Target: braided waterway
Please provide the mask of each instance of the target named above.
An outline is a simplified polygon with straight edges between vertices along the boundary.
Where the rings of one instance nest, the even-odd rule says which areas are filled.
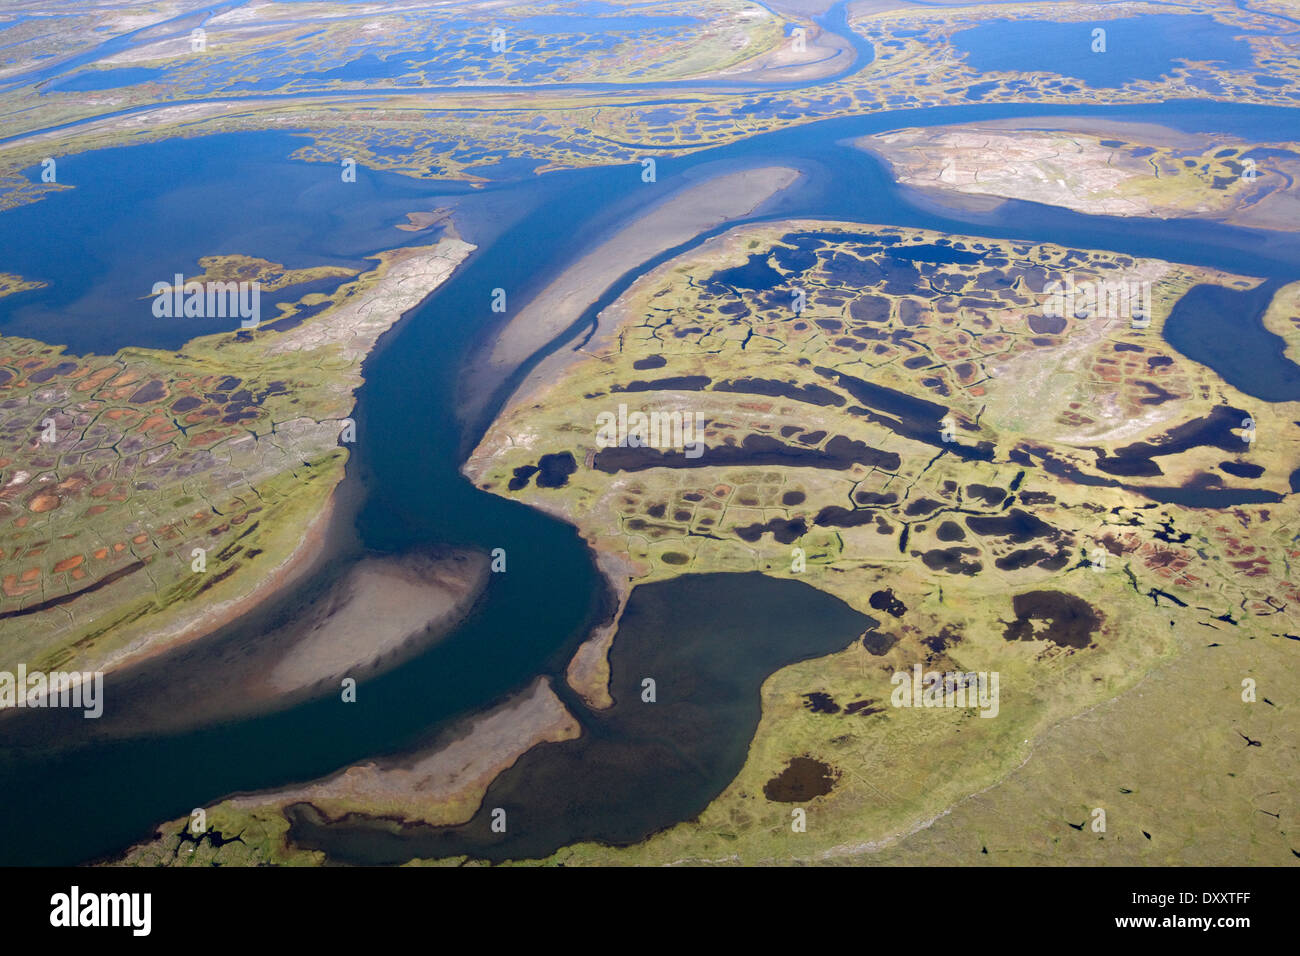
[[[846,220],[1119,251],[1288,281],[1300,278],[1300,238],[1196,222],[1114,219],[1013,201],[979,214],[940,208],[898,187],[879,163],[843,141],[882,130],[1041,114],[1043,107],[976,105],[826,121],[659,163],[659,182],[642,183],[639,164],[503,180],[478,191],[367,172],[349,194],[333,167],[289,161],[299,139],[272,133],[232,134],[85,154],[67,161],[80,187],[3,214],[0,247],[9,270],[52,280],[21,308],[0,304],[0,334],[23,334],[99,354],[126,345],[166,348],[210,329],[152,325],[122,276],[171,275],[173,260],[232,250],[295,266],[317,262],[356,263],[379,248],[432,241],[387,230],[411,209],[452,206],[460,233],[480,247],[450,280],[385,336],[365,366],[345,495],[361,502],[330,566],[367,552],[398,554],[426,546],[508,550],[508,572],[494,575],[476,609],[450,636],[392,670],[362,681],[355,705],[331,695],[278,711],[176,733],[116,739],[22,712],[0,725],[0,863],[65,864],[111,855],[151,834],[153,826],[234,794],[315,779],[361,759],[402,751],[548,674],[584,727],[585,740],[541,747],[522,764],[545,788],[506,773],[493,785],[487,805],[515,806],[509,842],[489,833],[481,818],[446,831],[400,831],[364,820],[324,826],[302,807],[293,812],[296,836],[342,860],[385,861],[444,851],[497,858],[541,853],[579,839],[627,842],[692,816],[726,787],[740,766],[757,721],[758,688],[774,668],[844,647],[870,620],[807,585],[746,575],[691,576],[635,590],[612,654],[616,708],[597,717],[562,688],[564,667],[577,646],[613,606],[605,584],[574,528],[513,501],[477,490],[458,468],[491,417],[541,354],[501,384],[473,422],[457,420],[466,401],[460,371],[492,335],[491,289],[507,288],[514,308],[551,282],[571,262],[680,186],[737,169],[779,165],[799,169],[803,177],[745,221],[791,217]],[[1292,110],[1187,101],[1153,106],[1052,108],[1053,114],[1155,123],[1264,141],[1300,140],[1300,117]],[[257,639],[274,615],[329,580],[323,573],[186,651],[186,667],[202,667],[201,648]],[[642,676],[669,675],[661,713],[659,730],[628,716],[623,706]],[[148,686],[182,659],[168,654],[106,679],[106,722],[112,723],[114,686]],[[543,352],[561,348],[643,270],[704,240],[706,234],[628,272]],[[1294,380],[1296,367],[1277,356],[1261,363],[1257,382]],[[1258,323],[1253,308],[1229,313],[1219,300],[1204,323]],[[750,650],[744,667],[723,667],[735,640]]]

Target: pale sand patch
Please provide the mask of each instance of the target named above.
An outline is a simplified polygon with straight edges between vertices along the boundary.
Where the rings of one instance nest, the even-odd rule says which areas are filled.
[[[729,220],[746,216],[767,199],[792,184],[800,174],[788,167],[763,167],[717,176],[686,188],[634,221],[563,272],[501,329],[489,354],[470,369],[468,376],[477,412],[490,394],[515,368],[574,323],[611,283],[635,266]],[[515,393],[523,394],[550,378],[567,357],[553,363],[554,355],[539,365]]]
[[[737,81],[771,83],[810,82],[827,77],[849,68],[855,61],[855,52],[850,42],[841,35],[827,31],[810,22],[796,24],[805,30],[804,50],[796,51],[791,37],[787,37],[774,49],[729,68],[697,78],[702,82],[714,77]]]
[[[1062,134],[991,130],[980,126],[940,130],[905,130],[856,139],[853,145],[886,158],[899,182],[911,186],[1034,201],[1069,207],[1088,214],[1119,216],[1151,215],[1151,207],[1134,198],[1118,194],[1118,187],[1138,173],[1109,163],[1113,150]]]
[[[460,239],[444,238],[430,246],[397,248],[371,256],[379,261],[374,280],[368,287],[357,284],[365,293],[350,298],[311,321],[294,327],[268,341],[267,354],[274,355],[332,345],[338,346],[342,360],[355,363],[366,356],[381,334],[393,326],[403,314],[413,308],[444,282],[476,247]],[[359,363],[353,368],[359,373]]]
[[[452,216],[452,210],[444,207],[440,207],[430,211],[418,211],[406,213],[408,222],[396,225],[396,229],[412,232],[419,232],[440,224],[444,226],[444,236],[459,239]]]
[[[238,597],[213,605],[194,607],[183,613],[177,612],[164,630],[153,627],[144,630],[136,640],[96,662],[93,669],[106,672],[145,661],[157,655],[210,634],[252,610],[264,601],[304,579],[319,566],[327,551],[326,543],[337,529],[335,525],[337,485],[324,506],[307,524],[297,544],[283,561]]]
[[[1173,127],[1156,123],[1117,120],[1102,116],[1079,117],[1046,115],[1027,118],[1014,118],[981,120],[978,128],[1010,133],[1044,131],[1074,132],[1099,137],[1122,139],[1133,144],[1151,143],[1188,148],[1204,143],[1204,137],[1184,132]]]
[[[325,580],[309,582],[310,591],[284,606],[269,608],[236,633],[183,648],[175,654],[123,673],[116,684],[114,712],[90,730],[113,737],[168,733],[247,715],[282,710],[314,696],[339,696],[343,676],[361,681],[397,666],[444,638],[471,612],[489,580],[489,557],[481,552],[439,550],[396,555],[364,557]]]
[[[295,628],[301,635],[265,678],[266,689],[280,695],[324,681],[354,675],[373,666],[376,661],[403,647],[411,638],[431,628],[443,631],[465,614],[483,589],[488,571],[488,557],[480,553],[461,553],[439,559],[423,556],[366,559],[356,564],[325,600],[313,608],[310,617]]]
[[[898,182],[951,204],[954,195],[1030,201],[1067,208],[1090,215],[1210,219],[1258,229],[1291,229],[1300,208],[1300,192],[1296,187],[1296,164],[1278,156],[1262,162],[1256,179],[1234,182],[1226,190],[1186,177],[1170,179],[1158,173],[1146,157],[1129,155],[1128,147],[1116,148],[1103,145],[1111,137],[1130,145],[1203,154],[1224,147],[1286,148],[1292,144],[1246,143],[1235,137],[1188,134],[1155,124],[1122,122],[1095,118],[1039,117],[982,122],[977,126],[902,129],[849,140],[852,145],[886,160]]]
[[[229,802],[240,809],[309,802],[330,817],[351,813],[389,816],[436,825],[460,824],[472,818],[491,782],[535,745],[578,738],[581,727],[552,690],[549,680],[543,676],[522,692],[491,711],[465,720],[428,747],[403,756],[356,764],[322,780],[299,787],[238,797]]]
[[[5,10],[12,15],[34,15],[56,21],[58,16],[73,16],[82,18],[83,27],[69,49],[65,48],[51,60],[37,59],[29,55],[0,67],[0,79],[58,65],[93,49],[99,41],[94,37],[101,33],[106,37],[113,37],[150,27],[199,8],[202,4],[197,0],[189,0],[185,3],[168,0],[160,3],[125,5],[126,9],[114,9],[106,5],[81,5],[87,9],[59,11],[56,3],[48,3],[48,10]],[[108,59],[100,59],[96,63],[108,63]],[[13,8],[16,4],[8,3],[6,7]]]

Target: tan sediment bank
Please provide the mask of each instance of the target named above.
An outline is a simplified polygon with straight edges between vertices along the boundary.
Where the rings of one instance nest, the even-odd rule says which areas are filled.
[[[595,629],[574,654],[566,669],[566,682],[591,708],[599,710],[613,706],[614,702],[609,692],[610,669],[608,657],[633,585],[634,577],[643,575],[643,569],[632,569],[630,556],[616,552],[596,550],[596,564],[613,589],[617,605],[611,620]],[[637,575],[630,574],[630,570],[637,570]]]
[[[264,683],[248,688],[254,698],[262,690],[269,696],[289,693],[321,683],[374,670],[378,661],[394,653],[423,632],[431,630],[442,636],[464,615],[485,587],[488,571],[488,556],[475,552],[456,552],[440,558],[422,555],[362,559],[311,611],[311,615],[293,622],[289,629],[299,636],[266,675]]]
[[[162,636],[156,632],[147,633],[103,662],[98,669],[108,672],[124,666],[142,663],[170,650],[213,633],[257,607],[273,595],[308,577],[312,571],[318,569],[331,549],[326,543],[343,534],[339,512],[344,509],[349,517],[352,508],[339,509],[340,484],[330,495],[325,505],[306,526],[298,543],[279,565],[253,588],[239,597],[211,606],[195,608]]]
[[[500,331],[490,352],[470,369],[466,377],[478,407],[514,369],[571,325],[622,274],[661,253],[727,221],[748,215],[764,201],[793,183],[800,174],[788,167],[763,167],[717,176],[687,187],[636,220],[576,262],[520,310]],[[554,356],[540,364],[515,393],[525,393],[554,372]]]
[[[471,819],[491,782],[529,750],[542,743],[569,740],[580,735],[580,727],[544,678],[538,678],[529,688],[494,709],[471,718],[448,730],[429,746],[410,754],[353,765],[330,777],[298,787],[237,797],[230,801],[232,807],[242,810],[307,801],[332,818],[354,813],[446,826]]]
[[[788,167],[766,167],[717,176],[686,188],[583,257],[529,303],[502,329],[488,358],[469,373],[474,392],[482,402],[492,387],[525,359],[573,323],[610,283],[633,267],[728,220],[746,216],[766,200],[796,181],[800,173]],[[597,563],[616,593],[618,604],[613,620],[596,628],[575,654],[566,671],[566,682],[594,709],[604,709],[614,704],[608,692],[608,656],[630,589],[630,575],[625,572],[618,556],[597,550]],[[570,349],[562,349],[547,358],[518,386],[507,407],[553,377],[575,357]],[[468,460],[461,471],[473,479],[473,462]]]
[[[794,20],[792,24],[805,30],[803,50],[796,49],[792,36],[788,36],[774,49],[717,73],[718,77],[731,81],[770,83],[811,82],[828,77],[851,66],[854,62],[855,52],[850,42],[843,36],[823,29],[810,21],[801,22]],[[798,10],[799,3],[783,5],[787,8],[779,11],[788,16],[798,17],[823,10]],[[822,1],[805,6],[824,8],[830,5]]]
[[[110,736],[169,731],[288,707],[306,698],[319,695],[341,696],[344,677],[359,681],[394,667],[445,637],[466,617],[484,591],[489,577],[489,557],[482,552],[448,551],[362,557],[327,584],[289,607],[277,609],[263,628],[253,627],[248,634],[184,649],[179,656],[149,663],[108,685],[113,694],[114,712],[92,731]]]

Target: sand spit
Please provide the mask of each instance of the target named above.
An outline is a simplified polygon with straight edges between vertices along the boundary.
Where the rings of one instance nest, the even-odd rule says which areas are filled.
[[[636,577],[644,573],[626,554],[596,549],[596,564],[611,586],[617,603],[611,618],[603,624],[596,627],[574,654],[566,669],[566,683],[594,710],[609,709],[614,703],[609,688],[610,675],[609,654]]]
[[[776,166],[743,170],[711,178],[686,187],[589,252],[560,275],[503,327],[486,359],[478,361],[467,373],[472,393],[480,403],[520,364],[554,339],[579,318],[607,287],[630,269],[729,220],[744,217],[776,193],[790,186],[800,175],[794,169]],[[553,374],[568,353],[562,351],[541,364],[515,393],[524,394]]]
[[[459,239],[444,237],[429,245],[393,249],[375,254],[376,267],[343,286],[334,305],[285,331],[259,330],[245,342],[221,333],[192,339],[175,353],[130,348],[120,353],[169,385],[199,373],[274,378],[286,359],[310,371],[297,393],[303,399],[278,405],[285,413],[273,421],[268,417],[222,444],[224,469],[250,490],[231,491],[230,477],[212,467],[187,480],[184,492],[170,472],[138,473],[137,480],[156,484],[155,502],[128,516],[139,521],[131,550],[149,570],[108,581],[108,588],[88,587],[70,603],[33,611],[0,630],[17,637],[7,652],[14,660],[38,661],[61,652],[60,665],[110,672],[137,665],[213,633],[297,587],[339,552],[338,541],[349,532],[353,491],[345,487],[340,421],[353,411],[356,390],[363,384],[362,363],[380,338],[446,280],[476,247]],[[209,584],[191,588],[190,544],[169,529],[190,527],[190,509],[168,503],[181,495],[208,497],[222,513],[254,508],[259,514],[243,533],[236,527],[244,518],[232,519],[226,537],[202,539],[214,556],[238,541],[244,550],[214,569]],[[315,468],[305,480],[295,470],[305,461]],[[65,519],[59,533],[78,530]],[[176,481],[176,495],[162,483]],[[186,451],[207,467],[199,452]]]
[[[776,48],[718,72],[715,76],[735,82],[777,83],[808,83],[828,78],[852,66],[856,58],[854,48],[848,39],[836,33],[824,30],[816,24],[795,19],[793,23],[805,31],[805,41],[801,50],[788,38]],[[814,6],[829,7],[829,3],[809,4],[788,3],[782,13],[796,18],[811,11],[795,9],[800,6]]]
[[[297,544],[281,563],[248,591],[236,598],[214,605],[194,608],[163,634],[153,630],[144,634],[137,640],[97,664],[97,669],[107,672],[142,663],[215,632],[256,608],[265,601],[305,580],[319,568],[328,549],[325,543],[336,537],[336,527],[338,487],[336,487],[325,505],[306,525]]]
[[[502,329],[487,361],[469,371],[473,393],[480,401],[516,366],[574,322],[609,285],[629,269],[725,221],[746,216],[770,197],[794,183],[800,174],[788,167],[765,167],[716,176],[680,192],[584,256],[528,304]],[[613,620],[596,628],[575,654],[566,671],[566,681],[594,710],[613,706],[608,690],[608,656],[630,588],[629,575],[612,566],[612,559],[599,552],[598,563],[618,594],[619,608]],[[506,403],[506,408],[554,377],[575,357],[573,351],[563,348],[539,364]],[[471,457],[462,470],[473,480],[476,464]]]
[[[437,825],[462,824],[473,816],[491,782],[529,750],[542,743],[569,740],[580,735],[580,727],[544,678],[538,678],[530,687],[491,711],[472,717],[448,730],[428,747],[406,755],[353,765],[326,779],[299,787],[239,797],[230,802],[240,809],[309,802],[331,818],[357,812]]]

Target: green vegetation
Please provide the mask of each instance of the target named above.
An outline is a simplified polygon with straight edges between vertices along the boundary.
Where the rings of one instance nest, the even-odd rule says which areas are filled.
[[[1213,695],[1216,712],[1241,707],[1242,647],[1285,644],[1281,611],[1300,598],[1289,573],[1299,531],[1294,513],[1265,503],[1208,511],[1158,501],[1165,488],[1218,487],[1286,493],[1297,404],[1252,401],[1167,346],[1158,333],[1174,302],[1193,284],[1209,282],[1246,290],[1255,280],[1117,254],[852,224],[792,222],[738,228],[651,272],[601,315],[600,331],[560,376],[511,401],[466,467],[479,486],[563,515],[637,583],[693,572],[756,569],[820,587],[880,620],[878,630],[842,653],[782,670],[763,689],[764,716],[741,774],[703,815],[627,850],[577,846],[556,853],[559,862],[854,860],[908,836],[984,789],[1024,778],[1046,787],[1056,777],[1026,763],[1041,740],[1097,732],[1077,717],[1095,708],[1140,707],[1126,694],[1155,673],[1178,673],[1210,641],[1238,650],[1194,665],[1213,674],[1199,689],[1171,681],[1161,693]],[[976,832],[995,831],[1013,859],[1066,860],[1077,846],[1068,827],[1110,800],[1080,773],[1077,792],[1059,795],[1068,816],[1017,832],[1017,797],[1009,790],[988,801],[1005,818],[967,822]],[[999,672],[1002,702],[996,719],[981,719],[977,708],[928,709],[891,706],[891,676],[920,664],[925,672]],[[601,447],[596,419],[622,402],[628,411],[703,413],[707,449],[695,460],[676,450]],[[1068,272],[1078,284],[1118,277],[1152,282],[1151,323],[1102,314],[1046,319],[1042,289]],[[830,792],[792,804],[767,795],[784,769],[802,757],[829,766]],[[1234,818],[1253,833],[1245,862],[1282,862],[1285,842],[1274,820]],[[1236,787],[1234,801],[1286,786],[1275,754]],[[560,488],[528,480],[530,465],[564,454],[578,465]],[[1197,720],[1197,746],[1214,750],[1241,743],[1224,725]],[[969,837],[951,835],[924,862],[972,862]],[[1106,753],[1140,766],[1141,737],[1114,735]],[[1150,734],[1177,736],[1187,703],[1161,710]],[[1123,807],[1162,818],[1163,787],[1152,787]],[[1285,748],[1286,717],[1252,723],[1272,748]],[[1236,428],[1247,407],[1268,440],[1247,445]],[[1294,663],[1277,652],[1268,682],[1286,681]],[[1257,477],[1222,476],[1222,463],[1260,467]],[[1209,805],[1192,808],[1199,826],[1219,826]],[[794,807],[807,809],[808,833],[791,831]],[[954,443],[938,435],[944,418],[953,422]],[[793,289],[805,290],[805,309],[792,309]],[[1203,841],[1199,859],[1219,859]],[[1178,443],[1192,426],[1199,441]]]
[[[309,318],[298,319],[294,308],[254,329],[197,338],[175,353],[127,347],[111,357],[65,355],[63,348],[12,337],[0,338],[0,394],[6,402],[6,450],[0,458],[0,661],[6,667],[101,669],[137,652],[210,630],[278,579],[312,533],[321,534],[331,492],[341,479],[346,458],[344,423],[352,407],[361,360],[378,336],[449,274],[473,246],[446,239],[436,246],[383,252],[375,269],[338,287]],[[257,275],[278,287],[333,275],[339,270],[285,272],[278,264],[238,257],[204,259],[205,278]]]

